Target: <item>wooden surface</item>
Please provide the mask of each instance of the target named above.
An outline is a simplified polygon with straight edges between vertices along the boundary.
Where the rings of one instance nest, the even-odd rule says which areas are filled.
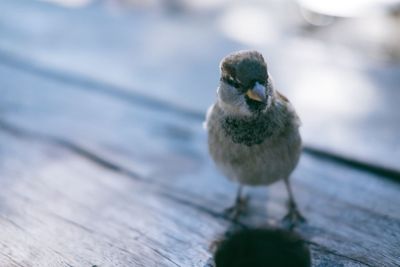
[[[3,52],[0,59],[0,266],[183,266],[210,266],[213,257],[209,247],[232,226],[232,222],[224,217],[223,210],[233,202],[236,187],[217,172],[207,153],[206,136],[202,128],[202,113],[189,105],[193,100],[176,103],[176,95],[168,93],[158,98],[140,91],[130,90],[104,82],[106,78],[112,82],[113,76],[90,77],[83,75],[70,75],[66,70],[72,66],[61,62],[62,69],[55,70],[46,53],[32,56],[44,59],[41,64],[29,57]],[[400,266],[400,183],[356,165],[346,164],[331,157],[304,153],[293,177],[293,189],[300,207],[309,222],[296,230],[306,239],[312,252],[313,266]],[[249,211],[239,222],[248,227],[279,226],[280,219],[285,215],[286,192],[282,184],[278,183],[266,188],[249,188],[246,192],[252,197]],[[8,40],[29,33],[32,28],[20,29],[20,24],[4,23],[13,20],[4,12],[1,17],[3,27],[19,28]],[[47,14],[46,20],[54,14],[71,12],[45,5],[47,9],[35,12]],[[16,1],[1,5],[11,9],[28,2]],[[340,150],[344,157],[353,159],[350,148]],[[397,153],[385,149],[385,144],[379,150],[388,157]],[[386,161],[381,160],[397,172],[395,160]],[[38,4],[27,4],[27,9],[36,9]],[[0,49],[5,49],[6,39],[1,39]],[[373,159],[367,154],[367,165]],[[378,147],[382,142],[376,142],[373,147]],[[165,88],[172,86],[166,82]],[[317,146],[319,141],[310,144]]]
[[[1,262],[5,264],[28,266],[91,266],[127,266],[204,266],[211,256],[208,249],[212,242],[227,230],[230,224],[221,213],[233,200],[235,187],[217,174],[206,153],[205,136],[200,121],[175,112],[153,108],[150,104],[137,105],[101,92],[37,76],[2,65],[0,69],[1,77],[15,77],[1,80],[1,88],[13,88],[0,100],[3,110],[1,122],[1,198]],[[309,223],[298,230],[310,240],[315,266],[365,266],[395,266],[399,264],[400,226],[400,184],[364,172],[303,155],[300,165],[294,174],[294,191]],[[249,214],[242,222],[253,227],[277,223],[285,213],[286,194],[282,185],[277,184],[267,189],[251,189],[252,204]]]
[[[268,42],[260,44],[244,43],[232,38],[223,31],[220,24],[226,14],[230,15],[231,5],[208,12],[192,10],[152,7],[149,0],[140,0],[149,4],[129,9],[120,9],[114,6],[104,6],[95,2],[134,2],[125,0],[93,1],[93,5],[70,9],[39,1],[25,0],[1,1],[0,8],[0,59],[5,60],[22,59],[25,66],[66,79],[101,82],[109,90],[114,90],[149,96],[156,99],[203,114],[214,98],[216,86],[219,78],[218,65],[221,58],[234,50],[254,48],[260,50],[268,61],[269,70],[278,89],[287,95],[300,114],[303,124],[302,132],[305,142],[312,146],[390,168],[400,170],[400,144],[398,138],[400,115],[399,99],[400,67],[398,62],[389,63],[376,60],[373,52],[362,50],[374,45],[381,36],[375,36],[375,31],[395,35],[400,26],[390,24],[385,21],[351,20],[339,20],[331,27],[323,27],[312,32],[305,32],[293,7],[287,2],[264,1],[266,6],[259,6],[261,1],[249,0],[238,5],[244,9],[254,7],[264,10],[270,22],[266,35],[271,36]],[[361,44],[348,47],[337,44],[333,38],[348,40],[349,35],[357,36],[370,36],[371,40],[358,40]],[[194,2],[199,0],[185,1],[177,0],[164,3]],[[393,46],[398,48],[398,41]]]

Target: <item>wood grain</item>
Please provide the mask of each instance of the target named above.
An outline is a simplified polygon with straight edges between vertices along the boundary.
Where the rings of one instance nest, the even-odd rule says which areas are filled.
[[[176,14],[162,4],[163,13],[156,8],[132,9],[119,12],[101,4],[72,9],[66,8],[42,1],[15,0],[0,2],[1,17],[0,60],[40,75],[46,75],[59,80],[64,80],[83,85],[89,90],[92,84],[100,85],[95,89],[109,92],[132,101],[131,94],[144,103],[148,101],[174,109],[184,110],[193,116],[203,113],[214,99],[219,76],[218,69],[219,60],[229,52],[250,48],[229,38],[220,30],[218,17],[230,10],[222,7],[211,18],[202,12],[194,19],[184,7]],[[370,54],[360,54],[360,49],[338,49],[328,36],[347,39],[346,31],[340,30],[351,28],[352,19],[346,22],[350,24],[345,27],[346,20],[337,21],[334,27],[309,35],[302,30],[295,16],[287,16],[286,10],[264,0],[264,10],[271,10],[270,18],[274,37],[267,47],[263,45],[258,47],[268,61],[268,65],[278,89],[284,93],[295,106],[303,122],[302,132],[304,141],[313,148],[317,148],[360,161],[400,171],[400,146],[398,140],[400,113],[398,104],[400,97],[400,70],[396,64],[383,64],[379,61],[368,60]],[[368,23],[359,28],[369,28]]]
[[[96,90],[86,90],[85,85],[53,80],[0,65],[0,77],[14,77],[0,80],[2,90],[0,124],[0,266],[207,266],[211,259],[210,245],[231,227],[231,222],[224,217],[223,209],[229,206],[234,198],[235,186],[217,173],[207,154],[205,133],[198,120],[172,110],[159,109],[149,102],[141,104],[113,97]],[[308,242],[312,251],[314,266],[398,266],[400,262],[400,185],[373,174],[341,165],[334,162],[303,155],[299,166],[293,176],[294,191],[301,208],[309,222],[297,230]],[[277,183],[268,188],[250,188],[246,191],[252,197],[249,212],[239,221],[243,225],[249,227],[279,226],[279,221],[285,214],[286,193],[282,184]]]

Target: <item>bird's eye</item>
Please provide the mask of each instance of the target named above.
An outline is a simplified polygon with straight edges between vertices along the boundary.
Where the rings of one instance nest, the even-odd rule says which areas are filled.
[[[266,84],[266,80],[262,79],[261,79],[254,81],[254,85],[256,81],[257,82],[262,85],[265,85]]]
[[[223,80],[230,85],[236,88],[239,88],[240,87],[240,83],[236,81],[231,77],[224,77]]]

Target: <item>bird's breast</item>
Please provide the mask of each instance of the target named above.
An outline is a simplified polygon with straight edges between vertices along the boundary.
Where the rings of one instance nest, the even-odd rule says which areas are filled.
[[[239,121],[228,117],[216,116],[210,116],[208,123],[208,141],[210,154],[217,165],[228,178],[249,185],[265,185],[286,177],[292,172],[297,163],[301,146],[301,139],[298,131],[298,127],[287,127],[280,131],[278,129],[279,125],[268,124],[268,120]]]
[[[227,137],[231,139],[234,143],[243,145],[248,146],[258,145],[264,142],[268,138],[270,137],[277,131],[278,127],[274,121],[269,119],[265,116],[259,116],[252,118],[237,118],[228,116],[220,119],[220,124],[223,131]]]

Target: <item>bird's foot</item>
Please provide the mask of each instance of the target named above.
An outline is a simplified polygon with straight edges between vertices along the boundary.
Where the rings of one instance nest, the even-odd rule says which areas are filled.
[[[226,209],[224,211],[225,216],[232,220],[236,220],[246,211],[248,204],[249,197],[247,196],[243,197],[238,198],[233,206]]]
[[[298,225],[306,222],[306,220],[304,216],[300,213],[296,207],[291,207],[293,208],[290,208],[289,212],[282,220],[283,227],[291,230],[292,229]]]

